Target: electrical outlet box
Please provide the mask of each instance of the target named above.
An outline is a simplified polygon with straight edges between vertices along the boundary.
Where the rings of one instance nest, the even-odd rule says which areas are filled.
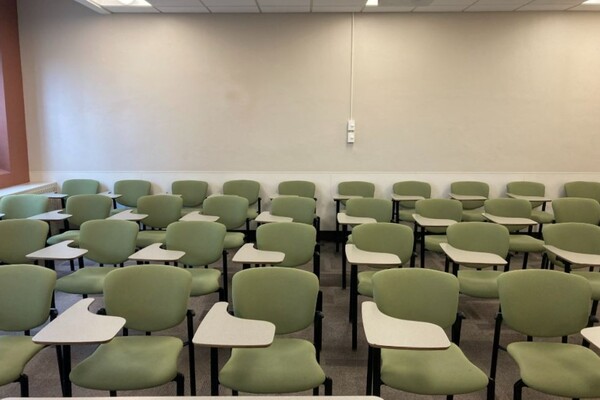
[[[355,132],[353,131],[348,131],[347,134],[347,143],[354,143],[355,141]]]
[[[349,119],[347,123],[347,143],[354,143],[355,141],[355,122],[353,119]]]
[[[349,119],[347,123],[347,131],[355,131],[355,121],[353,119]]]

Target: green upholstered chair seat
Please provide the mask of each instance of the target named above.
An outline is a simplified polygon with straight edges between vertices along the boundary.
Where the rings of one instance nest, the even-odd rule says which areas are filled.
[[[417,211],[414,209],[400,209],[398,212],[398,217],[400,221],[410,222],[414,222],[414,219],[412,215]]]
[[[128,336],[115,338],[110,342],[102,345],[89,357],[77,365],[70,374],[71,381],[77,385],[88,388],[100,390],[134,390],[158,386],[172,381],[177,373],[177,361],[183,345],[181,340],[173,337],[155,336]]]
[[[553,222],[554,220],[554,215],[551,213],[545,211],[537,210],[532,210],[531,217],[533,220],[541,224],[548,224]]]
[[[124,211],[130,210],[132,213],[137,214],[137,208],[127,207],[121,207],[117,208],[113,208],[111,211],[110,209],[110,215],[114,215]]]
[[[516,342],[508,345],[507,351],[519,366],[521,377],[524,383],[531,388],[554,395],[572,398],[581,398],[600,397],[600,358],[592,351],[582,346],[571,344],[540,342]]]
[[[358,273],[358,293],[365,296],[373,297],[373,289],[372,278],[374,274],[379,271],[370,270],[368,271],[363,271]]]
[[[447,236],[445,235],[426,235],[425,238],[425,248],[430,251],[439,252],[437,253],[442,253],[443,251],[440,245],[442,243],[447,243]]]
[[[190,213],[196,211],[202,213],[202,207],[183,207],[181,211],[181,214],[182,216]]]
[[[220,283],[221,271],[211,268],[205,268],[199,267],[186,269],[192,274],[192,283],[190,296],[200,296],[215,292],[220,289]]]
[[[166,230],[146,230],[144,231],[139,231],[136,240],[136,247],[143,248],[155,243],[165,243],[166,239]]]
[[[79,247],[79,242],[80,230],[70,230],[59,234],[55,235],[51,237],[47,240],[47,245],[52,245],[68,240],[72,240],[75,241],[69,245],[72,247]]]
[[[488,383],[488,378],[483,372],[468,360],[459,348],[454,343],[448,349],[440,350],[413,350],[381,349],[381,378],[386,385],[403,391],[420,394],[439,395],[460,394],[474,392],[485,388]]]
[[[33,343],[30,336],[2,336],[0,339],[0,360],[4,360],[0,365],[0,385],[4,385],[13,382],[19,378],[28,361],[45,346]]]
[[[87,267],[78,270],[57,280],[56,286],[56,290],[67,293],[78,294],[102,294],[103,292],[104,280],[107,274],[118,268],[116,267],[103,266],[105,267]]]
[[[251,220],[255,219],[258,215],[259,214],[257,210],[252,208],[249,208],[247,211],[247,218]]]
[[[528,235],[522,234],[517,234],[509,236],[509,250],[517,252],[528,252],[540,253],[544,251],[544,241],[540,240]]]
[[[484,222],[487,220],[482,216],[483,209],[477,209],[475,210],[463,210],[462,217],[462,221],[467,222]]]
[[[223,248],[224,246],[224,249],[232,249],[241,247],[244,243],[244,239],[245,237],[244,233],[238,232],[227,232],[225,236]]]
[[[353,244],[352,234],[348,235],[347,239],[346,244]]]
[[[573,271],[572,273],[583,277],[587,279],[590,284],[592,293],[591,292],[591,296],[592,300],[600,300],[600,272],[596,271]]]
[[[320,385],[325,381],[325,375],[316,359],[316,352],[312,343],[302,339],[286,338],[276,338],[269,348],[251,349],[234,348],[231,357],[219,373],[219,379],[220,383],[234,390],[250,393],[286,393],[297,392],[311,389]]]
[[[458,270],[458,276],[460,287],[460,293],[474,297],[481,298],[498,298],[498,291],[497,278],[503,271],[487,270]]]
[[[118,207],[120,208],[113,209],[109,212],[111,216],[119,213],[124,211],[131,210],[132,213],[137,213],[137,209],[136,208],[122,207]]]

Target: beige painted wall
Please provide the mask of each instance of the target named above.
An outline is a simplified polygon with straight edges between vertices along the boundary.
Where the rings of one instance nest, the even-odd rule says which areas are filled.
[[[516,179],[540,180],[548,185],[551,195],[560,195],[561,184],[574,178],[600,180],[597,152],[600,147],[600,13],[566,13],[356,14],[354,24],[354,99],[352,107],[357,126],[356,144],[345,144],[345,126],[351,107],[352,14],[182,15],[98,15],[71,0],[19,0],[19,12],[29,150],[32,180],[62,180],[75,176],[98,176],[106,187],[122,177],[144,177],[164,191],[176,177],[204,179],[216,188],[227,178],[257,177],[270,194],[281,179],[307,177],[318,181],[328,214],[338,181],[359,178],[378,182],[378,194],[387,194],[395,180],[415,178],[431,181],[437,194],[445,194],[450,181],[457,179],[489,179],[495,194],[502,194],[505,182]]]

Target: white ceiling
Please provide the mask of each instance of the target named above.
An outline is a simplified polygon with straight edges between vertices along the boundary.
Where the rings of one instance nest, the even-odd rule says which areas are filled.
[[[145,0],[151,5],[141,5],[141,0],[133,0],[133,5],[125,6],[117,0],[74,0],[102,14],[117,13],[307,13],[338,12],[486,12],[539,11],[600,11],[600,4],[582,4],[584,0],[379,0],[379,7],[365,7],[366,0]]]

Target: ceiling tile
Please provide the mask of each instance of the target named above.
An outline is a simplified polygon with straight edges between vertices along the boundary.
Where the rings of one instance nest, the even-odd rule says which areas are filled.
[[[310,11],[310,6],[285,6],[277,7],[265,6],[261,6],[261,11],[264,13],[309,13]]]
[[[254,7],[257,5],[255,0],[202,0],[202,2],[205,6],[209,8],[214,7]]]
[[[257,0],[258,5],[262,8],[267,7],[306,7],[310,8],[310,0]]]
[[[381,12],[411,12],[416,7],[410,6],[388,6],[390,7],[383,6],[380,6],[376,7],[365,7],[362,12],[376,12],[374,13]]]
[[[468,6],[476,2],[478,0],[433,0],[431,4],[431,6],[448,6],[461,5]]]
[[[256,6],[250,7],[252,6],[242,7],[244,6],[236,7],[226,7],[214,6],[210,6],[209,9],[212,13],[259,13],[260,11],[258,7]]]
[[[128,6],[104,6],[103,4],[103,8],[113,13],[158,13],[159,11],[153,7]]]
[[[570,9],[570,10],[575,11],[600,11],[600,4],[583,4],[581,5]]]
[[[357,6],[335,7],[330,6],[316,7],[313,4],[312,11],[313,12],[361,12],[363,8],[361,5],[361,7]]]
[[[347,7],[349,6],[362,8],[366,4],[366,0],[313,0],[312,4],[313,8],[325,6],[330,7]]]
[[[564,11],[569,9],[574,6],[571,4],[553,4],[555,5],[549,4],[528,4],[516,10],[517,11]]]
[[[497,11],[499,12],[514,11],[520,7],[520,5],[512,3],[506,4],[482,4],[476,3],[464,10],[470,12],[488,12]]]
[[[203,7],[202,3],[198,0],[145,0],[154,6],[169,7]]]
[[[416,7],[413,12],[462,12],[466,7],[467,9],[468,5],[446,5],[448,6],[441,5],[437,6],[431,5],[433,6],[421,7]]]
[[[179,7],[160,6],[156,6],[154,7],[163,13],[209,13],[209,10],[205,7],[201,6],[197,7],[188,7],[182,6],[184,7],[178,6]]]

